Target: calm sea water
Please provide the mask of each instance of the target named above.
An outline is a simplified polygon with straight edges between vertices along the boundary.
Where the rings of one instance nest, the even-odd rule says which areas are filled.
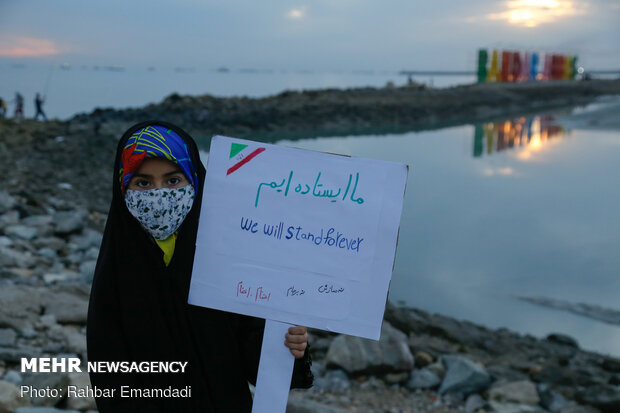
[[[422,309],[476,322],[491,327],[503,327],[543,337],[552,332],[564,333],[576,338],[582,347],[620,356],[620,328],[567,313],[535,306],[515,299],[514,295],[541,296],[619,309],[620,273],[620,186],[617,182],[620,172],[620,132],[564,130],[550,115],[491,124],[458,127],[432,131],[394,135],[335,137],[277,142],[283,145],[408,163],[410,169],[395,267],[389,297]]]
[[[77,113],[90,112],[97,107],[110,107],[117,108],[138,107],[157,102],[175,92],[184,95],[244,96],[258,97],[276,94],[286,90],[297,90],[322,88],[373,87],[384,87],[389,81],[399,86],[407,83],[407,77],[394,72],[380,71],[309,71],[236,69],[225,72],[201,68],[160,68],[128,67],[119,72],[106,67],[72,66],[64,70],[57,66],[31,63],[20,66],[0,62],[0,97],[10,101],[18,90],[25,98],[25,116],[34,116],[34,97],[37,92],[45,94],[47,98],[44,108],[48,117],[68,118]],[[475,82],[474,76],[434,76],[414,76],[413,81],[441,87]],[[14,106],[9,104],[9,112],[13,113]]]

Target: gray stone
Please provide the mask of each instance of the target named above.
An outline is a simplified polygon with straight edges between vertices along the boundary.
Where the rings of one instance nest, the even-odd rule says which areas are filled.
[[[75,410],[71,410],[59,409],[52,407],[21,407],[17,409],[12,413],[80,413],[80,411]]]
[[[446,374],[439,390],[440,395],[448,393],[457,394],[465,397],[470,394],[479,392],[484,390],[491,384],[491,378],[484,368],[464,356],[456,355],[447,355],[442,357],[442,361],[446,367]]]
[[[57,325],[57,320],[55,315],[51,314],[45,314],[40,317],[40,325],[47,328],[50,328],[56,325]]]
[[[39,350],[31,347],[23,346],[19,346],[19,348],[12,348],[0,347],[0,360],[4,360],[10,362],[20,362],[22,358],[30,358],[39,357],[41,354]]]
[[[573,402],[569,403],[558,411],[557,413],[601,413],[601,411],[591,406],[585,406],[577,404],[577,403]]]
[[[71,409],[80,410],[94,410],[98,407],[96,407],[95,399],[90,397],[67,397],[67,407]],[[89,377],[89,373],[84,372],[80,373],[69,373],[69,384],[76,387],[78,389],[84,389],[88,387],[92,387]]]
[[[85,261],[80,264],[79,268],[80,274],[83,280],[88,283],[91,283],[93,279],[96,265],[97,261],[93,260],[91,261]]]
[[[0,214],[4,214],[12,208],[17,204],[16,200],[5,190],[0,190]]]
[[[422,389],[430,389],[435,388],[439,386],[441,382],[441,378],[431,371],[425,368],[420,370],[413,370],[410,377],[408,381],[405,385],[405,387],[411,390]]]
[[[525,380],[523,381],[518,381],[500,384],[493,386],[489,391],[489,399],[499,402],[510,402],[514,403],[535,405],[539,404],[540,400],[535,384],[530,381]]]
[[[22,224],[38,227],[44,227],[49,225],[52,223],[53,217],[50,215],[33,215],[24,218],[21,220]]]
[[[88,260],[92,260],[96,261],[98,258],[99,252],[99,248],[97,247],[92,247],[87,250],[86,251],[84,255],[84,259]],[[313,341],[313,348],[316,347],[316,341]]]
[[[43,274],[42,277],[43,281],[47,284],[53,284],[65,282],[73,280],[76,280],[80,277],[76,273],[69,271],[61,271],[59,272],[52,272]]]
[[[88,307],[88,298],[79,296],[65,292],[60,292],[53,294],[46,294],[44,298],[42,299],[46,314],[51,314],[55,315],[58,322],[61,323],[85,324]]]
[[[330,406],[308,399],[302,397],[294,394],[290,394],[292,395],[289,397],[286,409],[286,413],[346,413],[349,411],[338,408]]]
[[[441,379],[443,379],[444,378],[446,373],[446,369],[442,362],[438,361],[437,362],[430,364],[424,368],[430,371],[436,375]]]
[[[0,247],[0,267],[11,267],[30,268],[35,266],[36,261],[30,252],[24,252],[18,251],[14,249],[5,247]]]
[[[553,334],[549,334],[546,338],[547,341],[575,348],[579,348],[577,341],[573,338],[567,335],[558,333],[551,333]]]
[[[12,413],[16,409],[22,406],[26,406],[30,404],[27,398],[22,398],[19,390],[15,385],[9,382],[0,379],[0,413]]]
[[[376,341],[345,335],[337,336],[331,344],[326,356],[326,363],[328,367],[339,367],[350,373],[357,374],[385,373],[407,371],[413,368],[414,360],[407,343],[407,336],[384,321],[381,332],[381,339]]]
[[[11,347],[15,346],[15,343],[17,338],[17,334],[14,329],[8,328],[0,328],[0,346],[7,347]]]
[[[14,370],[10,370],[4,375],[4,380],[15,385],[16,386],[20,386],[23,380],[22,376],[18,371]]]
[[[69,242],[69,246],[71,249],[86,250],[91,247],[99,248],[102,240],[103,234],[95,230],[89,228],[85,228],[81,234],[75,234],[70,237]]]
[[[33,328],[29,327],[25,327],[27,328],[23,328],[20,332],[20,336],[27,339],[31,339],[37,337],[38,334]]]
[[[343,392],[349,389],[351,385],[347,375],[344,371],[340,370],[333,370],[327,372],[324,377],[315,378],[314,387],[320,390],[325,390],[330,392],[339,393]]]
[[[64,257],[64,261],[70,265],[78,265],[83,261],[84,257],[84,253],[80,251],[76,251]]]
[[[546,409],[553,413],[557,413],[569,403],[567,399],[561,394],[552,390],[547,384],[543,383],[539,383],[537,386],[537,390],[540,398],[540,405]]]
[[[66,247],[66,243],[63,239],[53,236],[48,237],[44,237],[38,238],[33,241],[33,245],[37,248],[49,248],[54,250],[58,252]]]
[[[620,412],[620,386],[602,385],[595,385],[578,392],[576,398],[579,403],[595,407],[605,413],[616,413]]]
[[[465,413],[475,413],[481,410],[488,410],[489,405],[488,405],[487,401],[482,398],[479,394],[471,394],[467,399],[465,405]]]
[[[49,338],[61,344],[62,351],[84,354],[86,353],[86,336],[73,327],[66,326],[54,325],[49,330],[47,334]]]
[[[37,250],[37,254],[41,256],[50,260],[56,260],[58,259],[58,255],[56,251],[56,250],[53,249],[48,247],[44,247]]]
[[[10,247],[13,245],[13,241],[9,238],[5,236],[0,236],[0,247]]]
[[[524,404],[513,403],[505,402],[507,403],[502,403],[494,401],[490,401],[489,404],[496,413],[545,413],[546,411],[539,406]]]
[[[407,372],[402,372],[398,373],[389,373],[384,376],[383,379],[386,384],[398,384],[404,382],[408,379],[409,375]]]
[[[42,300],[40,292],[35,288],[23,285],[5,285],[0,290],[0,325],[7,326],[19,331],[27,327],[32,327],[34,322],[38,320],[42,307]]]
[[[88,214],[86,210],[78,210],[76,211],[63,211],[55,213],[53,217],[53,222],[55,225],[55,233],[63,235],[67,235],[72,233],[81,231],[84,227],[86,219]]]
[[[29,226],[23,225],[11,225],[4,228],[4,233],[8,236],[25,240],[29,241],[36,237],[38,232],[37,228]]]
[[[428,365],[433,363],[433,357],[429,353],[423,351],[419,351],[414,354],[415,365],[416,367],[421,368],[425,367]]]
[[[620,373],[620,360],[615,358],[607,357],[603,360],[602,367],[607,371],[616,373]]]
[[[14,225],[19,224],[19,212],[15,211],[10,211],[1,216],[0,214],[0,230],[8,225]]]
[[[64,373],[38,373],[25,376],[23,380],[23,385],[27,386],[31,386],[36,389],[46,389],[48,386],[50,389],[59,390],[56,392],[47,392],[43,396],[33,395],[30,398],[32,404],[36,406],[54,406],[65,397],[69,380],[68,374]]]

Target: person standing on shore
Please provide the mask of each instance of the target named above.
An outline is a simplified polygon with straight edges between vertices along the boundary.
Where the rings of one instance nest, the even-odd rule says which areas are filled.
[[[92,385],[100,389],[113,391],[111,397],[95,397],[99,413],[136,412],[250,412],[252,403],[248,382],[255,384],[264,328],[264,320],[187,304],[205,174],[196,144],[188,134],[174,125],[158,121],[151,121],[132,126],[119,141],[114,168],[112,200],[93,280],[87,320],[87,348],[89,362],[105,361],[126,362],[170,361],[188,362],[182,373],[90,373]],[[291,387],[307,388],[312,385],[311,361],[308,352],[306,327],[294,326],[282,340],[296,358]],[[123,388],[139,392],[160,389],[191,389],[191,397],[162,398],[152,397],[122,397]]]
[[[43,104],[45,100],[39,93],[36,93],[35,99],[35,103],[36,113],[34,119],[37,120],[40,114],[46,123],[48,120],[42,108]]]
[[[0,97],[0,118],[4,118],[6,116],[7,106],[5,101]]]
[[[23,109],[24,103],[24,99],[22,95],[18,92],[15,92],[15,98],[11,101],[16,104],[15,105],[14,118],[23,118],[24,114]]]

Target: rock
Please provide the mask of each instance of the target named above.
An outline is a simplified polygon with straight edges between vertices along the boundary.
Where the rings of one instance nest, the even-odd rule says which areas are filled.
[[[18,238],[29,241],[36,237],[38,232],[36,228],[30,226],[22,225],[11,225],[4,228],[4,233],[11,237]]]
[[[456,355],[447,355],[442,357],[442,361],[446,367],[446,374],[439,390],[440,395],[448,393],[457,394],[465,397],[471,394],[485,390],[491,383],[491,378],[484,368],[464,356]]]
[[[583,390],[579,391],[576,398],[579,403],[595,407],[605,413],[616,413],[620,412],[620,387],[608,385],[595,385]]]
[[[315,378],[314,382],[314,386],[316,389],[323,390],[336,393],[340,393],[345,391],[349,389],[351,385],[348,378],[347,374],[342,370],[333,370],[327,372],[324,377]]]
[[[338,408],[330,406],[292,394],[289,398],[286,409],[286,413],[346,413],[349,411]]]
[[[90,261],[86,261],[81,263],[79,267],[80,274],[82,278],[83,281],[87,283],[92,283],[93,278],[97,261],[96,260],[92,260]]]
[[[45,310],[45,314],[52,314],[56,316],[58,323],[64,323],[85,324],[88,307],[88,300],[86,297],[82,297],[65,292],[51,293],[45,295],[42,299]]]
[[[516,381],[493,386],[489,391],[489,399],[499,402],[511,402],[521,404],[526,404],[535,405],[539,404],[540,400],[535,384],[530,381]]]
[[[488,403],[478,394],[471,394],[467,399],[465,405],[465,413],[475,413],[479,411],[479,410],[483,410],[487,411],[489,407]]]
[[[8,328],[0,328],[0,346],[5,347],[14,347],[16,342],[17,334],[14,329]]]
[[[460,345],[448,341],[442,338],[432,336],[423,334],[410,334],[409,339],[409,345],[412,351],[416,352],[421,351],[428,353],[434,357],[438,357],[443,354],[457,353],[460,349]]]
[[[446,377],[446,368],[441,361],[437,361],[425,367],[425,369],[434,373],[441,379],[443,380],[444,377]]]
[[[47,284],[56,284],[79,279],[79,277],[76,273],[69,271],[61,271],[59,272],[52,272],[43,274],[42,277],[43,281]]]
[[[435,388],[439,386],[441,382],[441,378],[431,371],[427,369],[423,369],[419,370],[413,370],[409,379],[405,385],[405,387],[411,390],[424,389],[428,389]]]
[[[15,199],[5,190],[0,190],[0,214],[4,214],[5,213],[14,207],[17,203]]]
[[[18,348],[12,348],[0,347],[0,360],[3,360],[16,363],[20,362],[21,358],[30,358],[39,357],[41,354],[39,350],[35,348],[24,346],[23,345]]]
[[[36,288],[20,285],[5,285],[0,290],[0,325],[12,327],[16,330],[21,330],[27,327],[32,327],[34,322],[38,319],[42,309],[41,300],[41,296]]]
[[[98,258],[99,252],[99,248],[97,247],[92,247],[87,250],[86,251],[84,255],[84,259],[89,260],[96,261]],[[313,347],[316,347],[317,343],[321,340],[323,340],[323,338],[311,341],[313,342]],[[325,351],[327,350],[328,346],[327,344],[325,347]],[[328,340],[328,343],[332,341]]]
[[[14,249],[5,247],[0,247],[0,267],[15,267],[26,268],[35,267],[36,261],[30,252],[24,252],[18,251]]]
[[[43,257],[53,261],[58,259],[58,255],[56,251],[56,250],[53,249],[48,247],[44,247],[37,250],[37,254]]]
[[[585,406],[574,403],[569,403],[564,407],[560,409],[557,413],[601,413],[600,410],[590,406]]]
[[[53,340],[62,344],[62,351],[73,352],[73,353],[84,354],[86,353],[86,339],[85,335],[81,333],[74,327],[55,325],[48,330],[48,337]]]
[[[33,215],[23,218],[20,223],[30,226],[41,227],[49,226],[52,222],[54,218],[50,215]]]
[[[616,373],[620,373],[620,360],[614,358],[608,357],[603,360],[603,361],[602,365],[603,369],[607,371]]]
[[[398,384],[403,382],[407,380],[409,376],[410,375],[406,372],[402,372],[398,373],[389,373],[384,376],[383,379],[386,384]]]
[[[95,399],[90,397],[67,397],[67,407],[71,409],[80,410],[90,410],[88,409],[97,410]],[[91,384],[88,373],[84,372],[80,373],[69,373],[69,385],[72,385],[79,389],[84,389],[88,387],[92,387]]]
[[[19,372],[14,370],[10,370],[5,374],[4,379],[6,381],[15,385],[15,386],[19,386],[21,385],[23,380],[22,376]]]
[[[539,383],[537,386],[537,390],[540,398],[540,405],[551,412],[555,413],[559,411],[569,403],[567,399],[561,394],[552,390],[547,384],[543,383]]]
[[[13,384],[3,380],[0,380],[0,413],[12,413],[16,409],[20,407],[29,405],[29,402],[27,398],[23,398],[21,397],[19,389]]]
[[[341,368],[351,374],[385,373],[407,371],[411,370],[414,364],[414,360],[408,347],[406,335],[393,327],[389,323],[384,321],[379,342],[346,335],[337,336],[331,344],[326,356],[326,363],[328,367],[336,367]]]
[[[36,406],[54,406],[65,397],[67,390],[67,386],[69,383],[69,376],[65,373],[36,373],[24,377],[22,385],[31,386],[35,389],[45,389],[48,387],[52,390],[58,390],[56,391],[50,391],[41,396],[37,395],[30,396],[31,403]]]
[[[525,404],[511,403],[502,403],[494,401],[490,401],[489,404],[492,408],[494,412],[499,413],[545,413],[545,410],[538,406]]]
[[[415,366],[419,368],[422,368],[430,364],[434,361],[432,356],[428,353],[423,351],[419,351],[415,353],[414,358],[415,362]]]
[[[10,247],[13,245],[13,241],[9,238],[5,236],[0,236],[0,247]]]
[[[547,335],[546,340],[550,342],[567,346],[575,348],[579,348],[577,341],[573,338],[567,335],[556,333],[552,333],[552,334]]]
[[[57,325],[57,320],[55,315],[51,314],[45,314],[40,317],[40,325],[49,329],[56,325]]]
[[[38,238],[33,241],[33,245],[37,248],[49,248],[57,252],[62,250],[66,247],[66,243],[63,239],[53,236],[48,237],[44,237]]]
[[[91,247],[99,248],[102,240],[103,234],[99,232],[89,228],[85,228],[81,234],[75,234],[70,237],[69,241],[69,245],[70,249],[85,250]]]
[[[55,225],[55,233],[62,235],[67,235],[72,233],[79,232],[84,228],[85,222],[88,214],[86,210],[78,210],[76,211],[63,211],[55,213],[53,217],[53,222]]]
[[[12,210],[0,215],[0,228],[2,228],[8,225],[12,225],[20,223],[19,222],[20,216],[18,211],[14,210]]]

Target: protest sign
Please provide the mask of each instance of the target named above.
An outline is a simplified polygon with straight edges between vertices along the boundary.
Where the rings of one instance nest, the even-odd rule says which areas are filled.
[[[189,299],[189,303],[252,316],[369,338],[378,339],[392,270],[407,173],[406,165],[392,162],[348,157],[217,136],[212,140],[206,176]]]

